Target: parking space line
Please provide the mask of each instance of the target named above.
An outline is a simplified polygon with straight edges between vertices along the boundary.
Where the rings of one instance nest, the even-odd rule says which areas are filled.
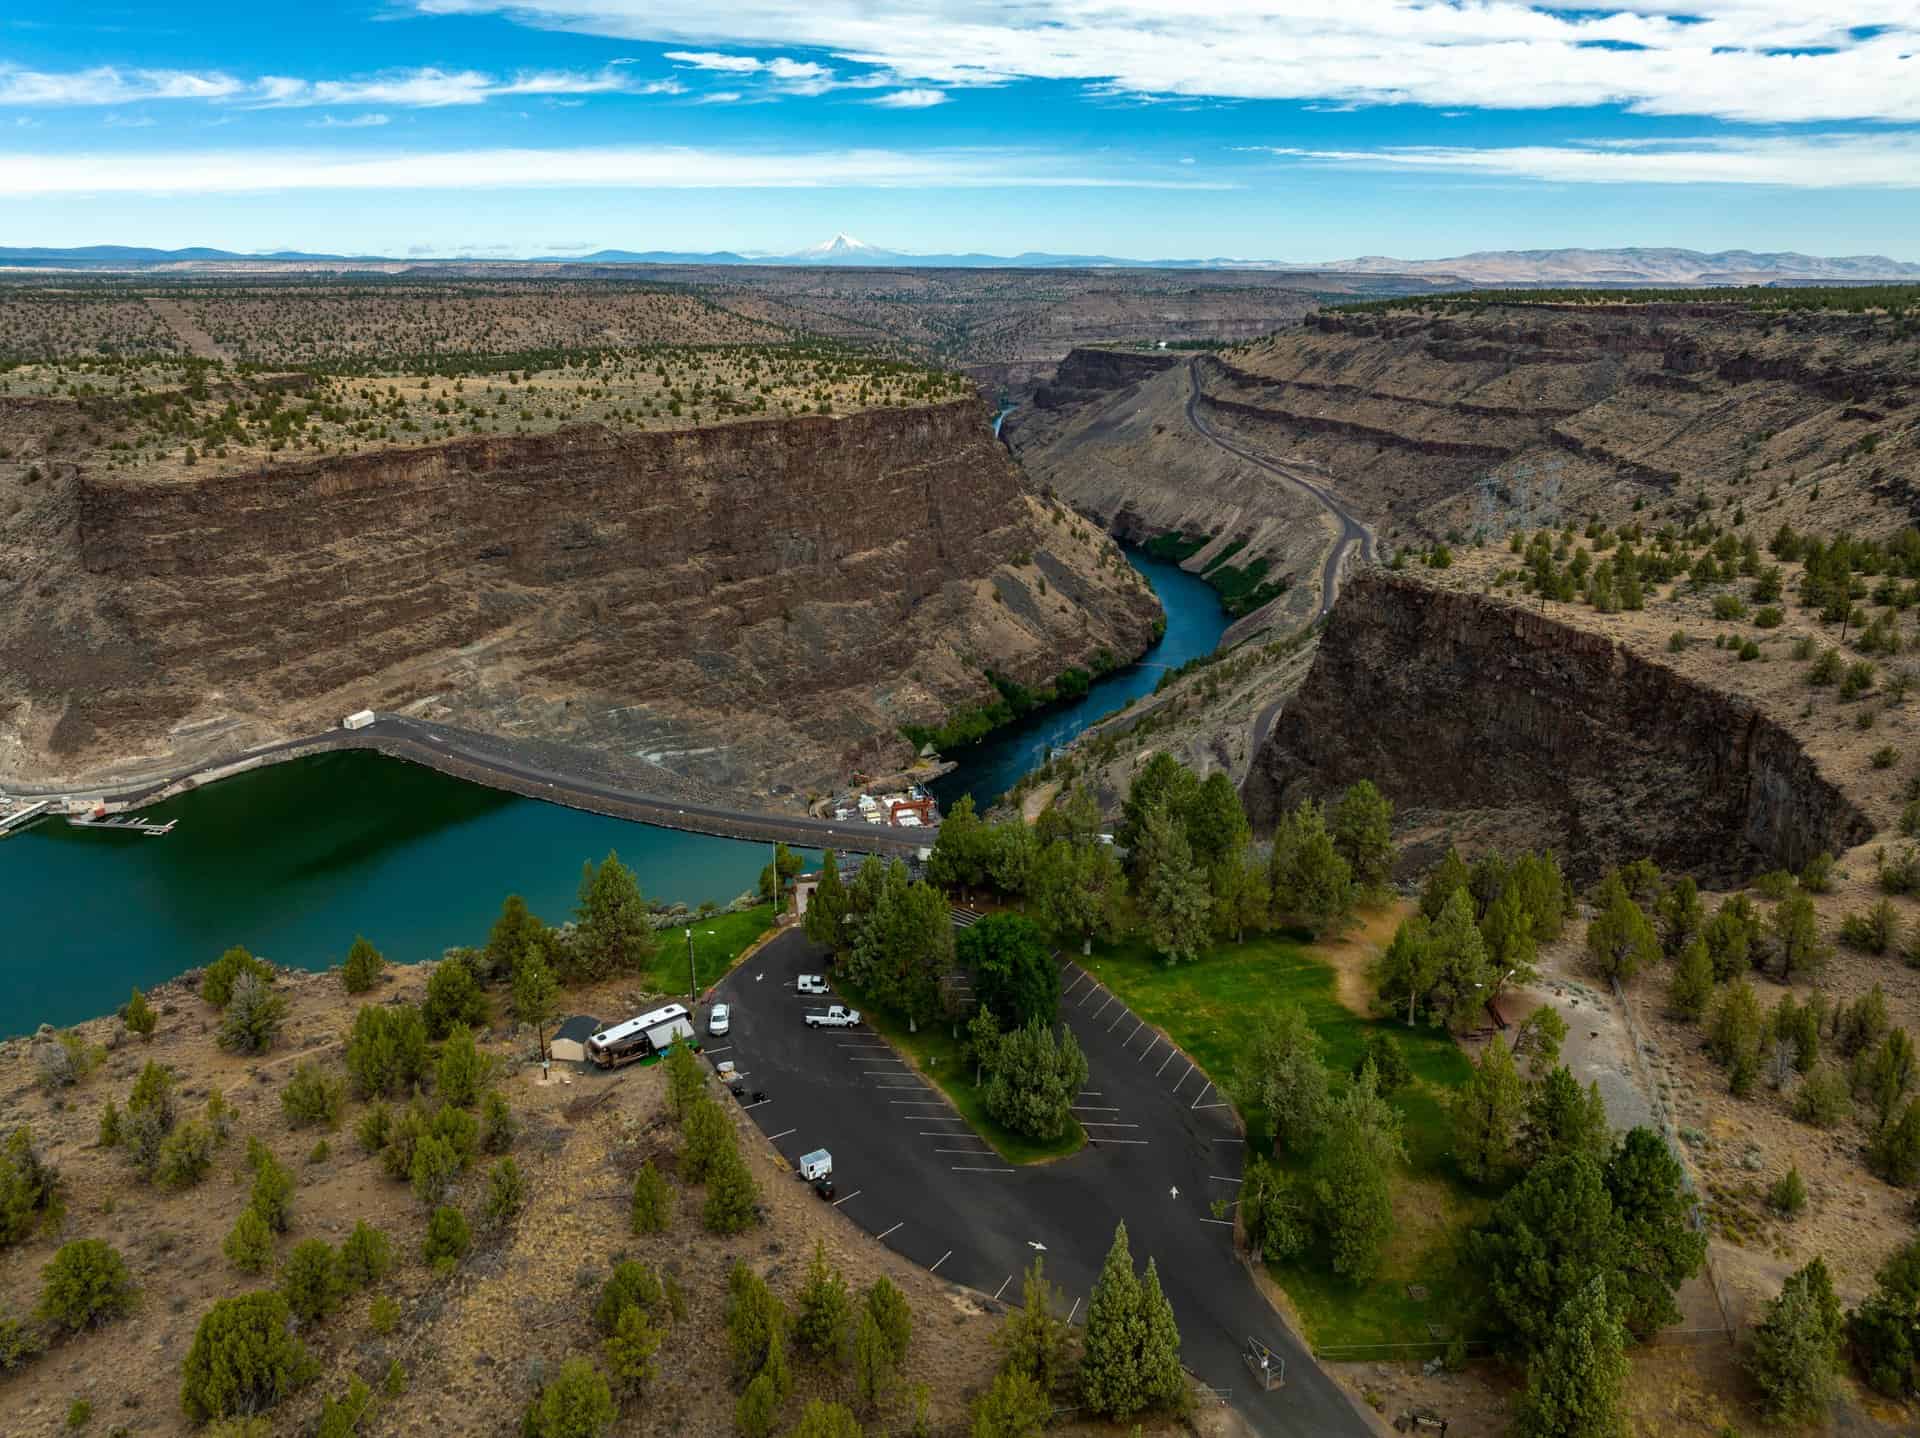
[[[921,1131],[917,1136],[932,1136],[946,1138],[955,1138],[963,1136],[949,1131]],[[923,1117],[920,1121],[934,1121]]]
[[[1204,1217],[1198,1220],[1203,1223],[1214,1224],[1221,1226],[1233,1227],[1235,1225],[1231,1221],[1214,1219],[1209,1217]]]
[[[1137,1019],[1135,1030],[1131,1031],[1127,1040],[1123,1041],[1123,1049],[1131,1044],[1133,1040],[1144,1026],[1144,1019]]]
[[[1076,1297],[1067,1321],[1070,1326],[1079,1306],[1082,1300]]]
[[[1094,1127],[1112,1127],[1135,1128],[1141,1127],[1136,1123],[1128,1123],[1112,1121],[1081,1121],[1083,1127],[1089,1128]]]
[[[768,1141],[772,1142],[796,1132],[798,1128],[791,1128],[777,1134],[769,1135]]]
[[[1195,1069],[1191,1061],[1188,1068],[1183,1074],[1180,1080],[1176,1085],[1173,1093],[1177,1094],[1187,1078],[1191,1076]]]
[[[998,1300],[1012,1281],[1013,1275],[1009,1274],[1000,1287],[993,1296],[996,1301]]]
[[[1130,1016],[1129,1012],[1123,1007],[1113,1024],[1109,1026],[1107,1033],[1110,1034],[1118,1027],[1119,1023],[1124,1022],[1125,1018]],[[1131,1034],[1129,1040],[1131,1039]]]
[[[1090,986],[1086,994],[1082,999],[1079,1007],[1083,1007],[1093,997],[1098,995],[1101,991],[1099,986],[1096,982],[1094,985]]]
[[[926,1085],[919,1083],[882,1083],[876,1082],[874,1086],[877,1089],[898,1091],[911,1090],[926,1091]],[[902,1075],[891,1075],[885,1077],[898,1078]]]
[[[904,1225],[904,1221],[900,1221],[888,1229],[877,1236],[877,1240],[883,1240]]]
[[[1145,1057],[1149,1056],[1157,1046],[1159,1041],[1157,1033],[1151,1039],[1149,1044],[1137,1058],[1135,1062],[1144,1062]]]
[[[1110,995],[1105,1005],[1092,1016],[1095,1021],[1116,1001],[1115,996]]]
[[[1075,978],[1072,984],[1061,996],[1063,1000],[1071,996],[1074,989],[1078,987],[1081,982],[1085,981],[1086,975],[1083,973]]]
[[[709,1047],[701,1050],[702,1054],[709,1055],[732,1051],[732,1045],[716,1047]]]
[[[1121,1139],[1089,1135],[1089,1141],[1097,1145],[1107,1145],[1122,1144],[1138,1146],[1147,1146],[1150,1141],[1143,1140]]]
[[[973,1149],[962,1149],[936,1148],[933,1152],[944,1154],[961,1154],[975,1156],[992,1156],[992,1151],[988,1149],[977,1150]]]
[[[1102,1091],[1094,1090],[1082,1090],[1077,1092],[1076,1097],[1103,1096]]]
[[[948,1250],[933,1264],[929,1268],[929,1272],[937,1271],[940,1265],[944,1263],[951,1254],[952,1250]]]
[[[1240,1184],[1245,1181],[1240,1178],[1234,1178],[1218,1175],[1209,1175],[1210,1180]]]
[[[859,1196],[864,1190],[857,1190],[853,1193],[833,1201],[833,1206],[837,1207]]]
[[[877,1058],[855,1057],[849,1057],[848,1061],[853,1063],[888,1064],[904,1065],[904,1060],[891,1057]]]
[[[1195,1105],[1201,1111],[1231,1107],[1231,1105],[1225,1102],[1211,1103],[1213,1104]]]
[[[1216,1137],[1211,1141],[1222,1143],[1228,1143],[1243,1144],[1247,1141],[1243,1138],[1233,1137]]]
[[[1013,1169],[1009,1167],[980,1167],[954,1166],[952,1171],[959,1172],[1014,1173]]]
[[[1160,1067],[1156,1072],[1155,1076],[1157,1079],[1164,1070],[1178,1054],[1178,1050],[1171,1047],[1169,1054]]]
[[[888,1100],[889,1104],[895,1106],[935,1106],[932,1100]]]
[[[1103,1111],[1114,1112],[1121,1111],[1118,1106],[1073,1105],[1072,1110],[1076,1112],[1087,1111]]]
[[[1205,1098],[1208,1093],[1212,1090],[1212,1084],[1209,1080],[1197,1096],[1190,1109],[1197,1109],[1200,1104],[1200,1100]]]
[[[747,1104],[742,1106],[742,1112],[748,1111],[771,1102],[771,1099],[761,1099],[753,1103]]]

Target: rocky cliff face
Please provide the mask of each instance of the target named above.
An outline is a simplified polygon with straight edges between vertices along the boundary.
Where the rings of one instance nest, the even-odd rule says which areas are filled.
[[[1403,810],[1498,811],[1548,819],[1546,832],[1576,878],[1591,878],[1607,866],[1645,855],[1708,880],[1734,881],[1776,864],[1797,867],[1818,850],[1841,854],[1873,832],[1867,818],[1820,770],[1794,736],[1743,698],[1703,686],[1596,634],[1542,616],[1518,604],[1431,586],[1377,569],[1354,578],[1333,613],[1308,676],[1253,761],[1243,794],[1257,830],[1268,832],[1282,805],[1371,777]]]
[[[495,732],[576,739],[657,767],[733,789],[821,786],[907,755],[897,727],[988,696],[983,666],[1037,683],[1103,649],[1131,656],[1147,644],[1158,606],[1103,534],[1029,493],[993,438],[981,405],[972,401],[911,410],[735,424],[677,433],[618,432],[596,426],[309,462],[174,484],[78,473],[58,475],[8,525],[55,545],[36,572],[4,576],[21,598],[0,634],[0,773],[73,773],[160,747],[184,729],[240,721],[253,737],[303,728],[361,706],[422,712]]]

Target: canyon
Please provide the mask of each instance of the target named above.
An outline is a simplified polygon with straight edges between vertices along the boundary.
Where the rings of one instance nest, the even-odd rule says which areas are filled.
[[[899,728],[992,696],[985,669],[1028,683],[1138,653],[1153,636],[1158,607],[1110,538],[1074,514],[1031,493],[993,438],[983,404],[974,400],[643,433],[594,424],[156,479],[71,462],[12,476],[0,508],[9,601],[0,632],[0,774],[11,780],[73,780],[191,755],[206,734],[226,751],[326,724],[361,706],[443,720],[487,733],[569,741],[616,757],[633,782],[676,779],[774,804],[912,759]]]

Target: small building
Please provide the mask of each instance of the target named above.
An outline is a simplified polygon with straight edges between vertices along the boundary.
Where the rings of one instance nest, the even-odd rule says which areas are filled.
[[[586,1062],[586,1041],[602,1027],[594,1016],[576,1015],[564,1020],[554,1032],[549,1042],[549,1051],[553,1060],[568,1062]]]

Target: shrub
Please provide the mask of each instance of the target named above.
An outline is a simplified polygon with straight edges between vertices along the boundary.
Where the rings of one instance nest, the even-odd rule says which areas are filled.
[[[177,1126],[160,1144],[153,1176],[156,1183],[167,1188],[184,1188],[194,1186],[204,1178],[212,1165],[214,1142],[213,1133],[207,1125],[196,1119]]]
[[[494,1065],[492,1057],[481,1053],[477,1048],[471,1030],[463,1024],[456,1024],[451,1028],[441,1052],[436,1074],[438,1092],[443,1102],[462,1108],[474,1107],[491,1079]]]
[[[249,1205],[274,1233],[285,1233],[289,1225],[294,1184],[293,1176],[273,1155],[262,1148],[257,1155]]]
[[[681,1174],[689,1183],[702,1183],[729,1156],[737,1154],[734,1132],[725,1112],[713,1100],[703,1097],[690,1104],[682,1123],[683,1141],[680,1163]]]
[[[1910,1187],[1920,1180],[1920,1100],[1910,1100],[1897,1118],[1889,1118],[1881,1127],[1869,1144],[1867,1158],[1868,1168],[1883,1180],[1900,1187]]]
[[[874,1319],[895,1366],[903,1365],[911,1342],[913,1316],[911,1308],[902,1292],[884,1276],[875,1281],[865,1292],[865,1309]]]
[[[387,1141],[380,1154],[383,1169],[389,1177],[403,1181],[410,1180],[415,1152],[420,1141],[429,1135],[428,1117],[417,1100],[400,1112],[389,1124]]]
[[[1877,770],[1885,770],[1894,767],[1899,758],[1899,751],[1891,745],[1886,745],[1874,750],[1870,757],[1871,766]]]
[[[566,1358],[558,1374],[546,1384],[526,1415],[522,1432],[530,1438],[601,1438],[619,1416],[607,1381],[585,1357]]]
[[[1898,919],[1893,907],[1887,899],[1881,898],[1866,914],[1849,914],[1843,918],[1840,933],[1841,940],[1850,947],[1874,954],[1884,954],[1893,944],[1897,936]]]
[[[735,1423],[743,1438],[770,1438],[777,1420],[781,1403],[776,1382],[772,1376],[763,1372],[750,1381],[736,1404]]]
[[[1758,628],[1769,629],[1780,627],[1784,620],[1784,613],[1778,605],[1765,605],[1754,614],[1753,622]]]
[[[650,1159],[644,1163],[636,1176],[630,1207],[630,1225],[633,1233],[638,1234],[663,1232],[670,1226],[672,1214],[672,1191],[666,1178],[657,1170]]]
[[[50,1092],[82,1083],[104,1059],[105,1051],[101,1046],[87,1044],[82,1036],[74,1029],[60,1032],[54,1039],[34,1042],[33,1049],[39,1085]]]
[[[612,1331],[603,1342],[602,1351],[613,1383],[624,1393],[631,1394],[639,1391],[657,1375],[655,1356],[664,1337],[663,1331],[650,1322],[644,1312],[637,1307],[629,1306],[621,1310]]]
[[[269,1290],[218,1300],[201,1320],[183,1368],[181,1406],[191,1420],[199,1423],[232,1415],[257,1415],[277,1405],[315,1375],[316,1367],[289,1327],[290,1311],[284,1296]]]
[[[1772,1207],[1786,1217],[1795,1217],[1805,1209],[1808,1199],[1806,1187],[1796,1165],[1769,1187],[1768,1200]]]
[[[625,1260],[618,1263],[603,1286],[592,1313],[593,1326],[603,1335],[612,1334],[621,1311],[630,1307],[636,1307],[650,1314],[656,1313],[666,1304],[665,1291],[658,1273],[647,1264],[632,1260]]]
[[[69,1407],[66,1419],[66,1427],[71,1430],[77,1430],[86,1426],[91,1420],[93,1411],[91,1401],[82,1398],[73,1400]]]
[[[80,1239],[63,1244],[43,1270],[41,1294],[35,1311],[37,1318],[58,1330],[77,1332],[126,1314],[131,1308],[137,1289],[123,1260],[113,1248],[100,1239]]]
[[[1810,858],[1802,868],[1798,877],[1800,887],[1810,893],[1825,894],[1831,891],[1834,878],[1835,861],[1830,853],[1821,851]]]
[[[490,1171],[488,1190],[482,1209],[482,1226],[493,1231],[504,1227],[523,1209],[526,1199],[525,1183],[512,1156],[497,1160]]]
[[[1783,900],[1793,892],[1796,882],[1792,873],[1784,868],[1765,872],[1756,877],[1752,882],[1755,889],[1765,898],[1775,901]]]
[[[100,1147],[109,1148],[118,1146],[123,1139],[121,1111],[110,1097],[102,1107],[98,1129],[98,1143]]]
[[[13,1372],[44,1351],[46,1345],[44,1337],[37,1328],[9,1317],[0,1317],[0,1373]]]
[[[144,1041],[150,1040],[157,1025],[157,1015],[141,991],[136,987],[131,992],[130,999],[121,1014],[127,1030],[137,1035]]]
[[[734,1374],[739,1378],[746,1378],[762,1370],[774,1354],[783,1352],[788,1316],[784,1307],[762,1278],[744,1263],[737,1259],[729,1273],[725,1319]]]
[[[339,1274],[342,1284],[349,1290],[364,1289],[379,1281],[391,1270],[393,1259],[390,1241],[383,1231],[360,1219],[341,1246],[339,1257]]]
[[[291,1125],[320,1124],[331,1130],[337,1126],[344,1108],[346,1087],[344,1079],[330,1073],[311,1060],[303,1060],[297,1067],[281,1093],[282,1107]]]
[[[852,1298],[844,1277],[828,1264],[823,1242],[817,1239],[798,1301],[793,1335],[801,1349],[817,1362],[838,1364],[846,1360],[853,1309]]]
[[[420,1138],[414,1147],[409,1174],[415,1196],[425,1206],[432,1207],[440,1204],[450,1191],[461,1169],[460,1161],[446,1141],[430,1133]]]
[[[357,936],[342,967],[342,983],[348,993],[359,994],[371,990],[378,981],[385,964],[383,956],[364,936]]]
[[[1791,653],[1794,660],[1805,661],[1814,658],[1815,642],[1810,636],[1802,636],[1794,640]]]
[[[277,1039],[289,1007],[287,999],[270,988],[270,979],[262,979],[251,973],[244,973],[235,978],[217,1035],[219,1046],[231,1052],[253,1054],[266,1052]]]
[[[313,1148],[309,1151],[307,1161],[309,1165],[316,1165],[326,1162],[331,1156],[330,1142],[324,1137],[317,1141]]]
[[[1667,648],[1669,652],[1676,653],[1684,652],[1689,646],[1688,636],[1681,630],[1676,629],[1670,635],[1667,642]]]
[[[1734,621],[1745,617],[1747,610],[1745,602],[1736,595],[1723,593],[1715,596],[1712,602],[1712,612],[1715,619],[1722,621]]]
[[[443,1104],[432,1113],[428,1131],[449,1146],[463,1169],[479,1151],[479,1122],[473,1115],[463,1109]]]
[[[254,957],[243,947],[236,946],[229,949],[203,972],[200,988],[201,997],[218,1009],[225,1009],[229,1004],[237,980],[243,975],[249,975],[264,983],[271,983],[274,971],[270,964]]]
[[[397,1328],[400,1318],[399,1305],[390,1296],[382,1294],[375,1297],[369,1308],[369,1324],[376,1335],[385,1336],[390,1334]]]
[[[1911,1239],[1891,1254],[1877,1274],[1875,1291],[1849,1316],[1849,1336],[1854,1359],[1873,1390],[1899,1400],[1920,1391],[1920,1239]]]
[[[436,1040],[446,1038],[457,1025],[484,1027],[489,1020],[489,1009],[485,994],[468,963],[459,955],[449,955],[437,964],[429,978],[421,1012],[428,1036]]]
[[[372,1392],[368,1384],[356,1374],[350,1377],[347,1393],[337,1400],[330,1395],[323,1397],[321,1413],[316,1438],[353,1438],[360,1422],[373,1408],[374,1401]]]
[[[423,1079],[428,1061],[427,1030],[419,1009],[412,1005],[366,1005],[358,1010],[345,1052],[346,1069],[358,1095],[372,1097],[403,1092]]]
[[[338,1258],[331,1246],[321,1239],[315,1238],[302,1241],[289,1254],[281,1279],[281,1291],[294,1315],[306,1323],[317,1323],[329,1316],[338,1307],[344,1288],[339,1273]]]
[[[1827,649],[1821,653],[1807,673],[1807,684],[1818,687],[1831,686],[1839,681],[1845,667],[1845,662],[1838,649]],[[1799,645],[1796,644],[1795,655],[1799,658]]]
[[[424,1260],[441,1276],[450,1273],[467,1251],[471,1241],[469,1228],[465,1218],[457,1208],[443,1205],[435,1210],[431,1216],[422,1252]]]
[[[1846,666],[1845,674],[1840,684],[1839,694],[1842,701],[1849,701],[1868,693],[1873,687],[1878,669],[1871,661],[1857,660]]]
[[[504,1094],[495,1089],[487,1092],[481,1104],[481,1148],[488,1153],[503,1153],[510,1147],[518,1131],[518,1122]]]
[[[265,1270],[272,1257],[274,1231],[254,1208],[249,1207],[242,1210],[224,1242],[223,1251],[229,1262],[242,1273],[257,1274]]]
[[[391,1137],[394,1122],[392,1112],[384,1102],[376,1102],[363,1113],[355,1128],[356,1139],[363,1151],[370,1154],[377,1153],[386,1147]]]
[[[31,1130],[24,1125],[15,1129],[0,1149],[0,1249],[22,1242],[46,1219],[57,1216],[61,1208],[60,1197],[61,1183],[56,1170],[42,1159],[33,1145]]]

